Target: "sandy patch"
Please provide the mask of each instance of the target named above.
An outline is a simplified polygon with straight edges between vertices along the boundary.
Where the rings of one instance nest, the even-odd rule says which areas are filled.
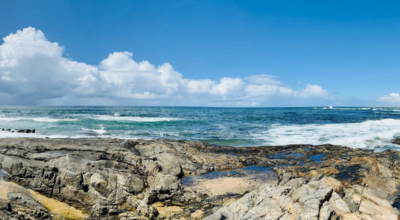
[[[195,211],[195,212],[191,214],[191,219],[195,220],[199,220],[203,218],[204,214],[205,213],[201,210],[199,210]]]
[[[160,202],[158,202],[152,205],[152,206],[156,208],[157,209],[159,213],[159,217],[164,218],[169,218],[178,213],[184,212],[182,211],[184,210],[180,207],[176,206],[165,206]]]
[[[32,190],[26,189],[14,183],[0,180],[0,198],[8,201],[8,193],[14,192],[18,192],[23,193],[29,196],[37,201],[50,211],[50,212],[55,218],[60,217],[64,219],[70,219],[74,220],[83,219],[89,217],[81,211],[67,204],[51,198],[42,195]]]
[[[19,192],[26,193],[28,190],[14,183],[10,182],[8,182],[0,180],[0,198],[6,200],[8,200],[8,193],[13,192]]]
[[[30,194],[34,199],[40,203],[53,214],[56,215],[61,216],[65,218],[74,220],[83,219],[87,218],[88,216],[81,211],[67,204],[51,198],[49,198],[38,193],[32,190],[29,190]]]
[[[260,185],[268,183],[273,183],[277,182],[272,180],[267,182],[263,181],[259,181],[251,179],[245,177],[241,178],[235,177],[220,177],[222,178],[210,179],[206,179],[198,180],[198,182],[191,187],[192,189],[197,191],[197,192],[209,194],[211,196],[219,195],[223,195],[229,193],[238,194],[242,194],[248,191],[251,191],[259,187]]]
[[[203,175],[193,176],[189,176],[185,177],[182,181],[182,185],[186,188],[197,191],[197,192],[207,194],[210,196],[222,195],[227,194],[242,194],[249,191],[256,189],[260,186],[267,183],[272,184],[276,184],[278,179],[276,173],[271,169],[267,167],[262,167],[254,165],[243,168],[229,171],[217,171],[208,173]]]
[[[232,198],[226,201],[224,201],[224,204],[223,202],[222,206],[226,206],[236,201],[236,199],[234,198]]]

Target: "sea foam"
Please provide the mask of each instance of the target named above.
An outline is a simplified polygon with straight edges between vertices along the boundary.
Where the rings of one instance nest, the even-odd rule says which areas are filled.
[[[380,120],[368,120],[363,122],[357,123],[325,124],[288,125],[282,125],[276,124],[271,126],[269,130],[263,133],[253,134],[253,137],[264,139],[268,145],[308,144],[328,144],[341,145],[356,148],[374,148],[392,145],[391,141],[396,135],[400,134],[400,120],[394,119],[384,119]]]
[[[107,132],[104,127],[105,126],[101,126],[101,128],[99,129],[95,129],[81,128],[82,132],[90,136],[102,136],[106,134]]]
[[[48,118],[42,117],[36,118],[18,117],[0,117],[0,121],[33,121],[38,122],[51,123],[65,121],[75,121],[78,119],[60,118]]]
[[[123,121],[142,122],[157,122],[168,121],[172,121],[183,120],[178,118],[160,117],[127,117],[129,116],[124,117],[120,116],[115,116],[101,115],[94,118],[94,119],[110,121]]]

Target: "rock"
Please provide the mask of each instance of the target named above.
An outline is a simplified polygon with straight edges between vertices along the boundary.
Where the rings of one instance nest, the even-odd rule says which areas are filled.
[[[26,215],[29,215],[34,218],[39,219],[49,219],[51,218],[48,210],[39,203],[33,199],[29,196],[23,193],[19,193],[18,192],[14,193],[9,193],[8,196],[10,200],[11,206],[14,211],[17,211],[26,213]]]
[[[0,168],[8,173],[7,180],[26,186],[44,195],[56,198],[74,206],[84,208],[91,212],[92,216],[104,218],[114,218],[120,214],[122,205],[127,204],[127,199],[140,194],[141,200],[137,200],[133,205],[139,207],[142,211],[134,216],[155,216],[153,209],[147,206],[158,201],[168,201],[175,204],[198,198],[197,196],[189,197],[185,196],[184,190],[180,182],[185,173],[191,173],[208,172],[212,170],[236,168],[243,166],[239,159],[231,157],[228,161],[221,157],[212,157],[197,150],[198,143],[190,142],[158,140],[152,141],[127,141],[111,139],[36,139],[17,138],[0,140]],[[193,160],[194,155],[198,160]]]
[[[395,137],[392,141],[393,145],[394,144],[400,145],[400,137]]]
[[[19,133],[34,133],[33,130],[27,129],[20,129],[16,131]]]
[[[36,133],[36,130],[34,129],[19,129],[15,130],[7,129],[1,128],[3,129],[0,129],[2,131],[6,131],[14,133],[14,132],[21,133]]]
[[[10,203],[8,201],[1,199],[0,200],[0,220],[6,220],[12,217],[13,211],[13,210]]]
[[[47,139],[15,138],[0,140],[0,168],[6,172],[5,179],[29,188],[33,191],[87,211],[90,215],[90,219],[201,219],[294,219],[395,219],[399,211],[395,206],[400,197],[397,190],[399,186],[400,152],[390,151],[375,153],[365,150],[347,148],[342,146],[324,145],[316,146],[306,145],[236,148],[225,146],[211,146],[205,143],[170,140],[127,140],[90,138],[70,139]],[[251,174],[239,169],[252,165],[273,168],[279,183],[250,186],[248,193],[206,195],[182,184],[182,179],[189,175],[199,175],[217,171],[238,170],[228,178],[245,178]],[[8,195],[8,200],[0,200],[0,219],[43,219],[51,217],[51,211],[27,194],[16,193]],[[320,158],[316,164],[315,157]],[[29,213],[21,210],[32,210]]]
[[[29,196],[23,193],[14,192],[8,194],[9,198],[9,201],[6,201],[0,198],[0,220],[7,220],[14,219],[18,220],[23,219],[51,219],[51,216],[48,210],[39,203],[33,199]]]
[[[346,214],[350,212],[351,212],[346,203],[336,192],[333,192],[329,201],[329,204],[335,212],[341,215]]]
[[[210,215],[204,220],[229,219],[259,219],[262,217],[265,219],[312,219],[327,220],[334,216],[341,216],[345,219],[362,219],[357,217],[351,218],[351,212],[346,203],[337,193],[332,190],[331,186],[327,185],[325,179],[317,181],[312,181],[307,184],[304,180],[299,188],[289,182],[276,186],[266,185],[257,190],[246,195],[242,198]],[[375,196],[368,194],[367,197],[372,198],[373,202],[369,199],[361,202],[361,205],[357,213],[360,212],[372,219],[389,219],[396,216],[393,212],[393,208],[389,205],[387,201],[381,201]],[[368,187],[366,190],[370,190]]]

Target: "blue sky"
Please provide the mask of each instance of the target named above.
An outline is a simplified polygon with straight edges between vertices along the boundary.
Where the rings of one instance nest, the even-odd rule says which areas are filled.
[[[3,61],[15,59],[22,68],[0,67],[4,79],[0,86],[0,96],[5,100],[1,104],[39,104],[50,105],[79,103],[114,105],[128,104],[161,105],[260,106],[355,105],[387,105],[400,103],[399,91],[400,71],[399,59],[400,43],[400,1],[394,1],[241,1],[81,1],[17,1],[0,1],[0,37],[5,37],[29,27],[43,33],[47,42],[57,42],[62,51],[56,62],[65,62],[60,59],[79,62],[98,69],[91,74],[99,80],[98,89],[89,94],[71,90],[82,90],[82,85],[73,84],[56,94],[36,94],[44,87],[28,77],[21,77],[29,68],[40,69],[37,74],[52,74],[55,70],[41,67],[33,68],[32,65],[46,65],[46,63],[27,61],[25,55],[10,58],[3,54]],[[106,67],[100,64],[112,53],[126,51],[125,56],[137,62],[146,61],[157,67],[144,72],[154,71],[154,78],[137,77],[141,70],[117,67]],[[174,71],[182,75],[178,82],[171,82],[177,77],[169,75],[167,89],[158,91],[150,86],[137,87],[160,77],[155,74],[160,72],[157,68],[169,62]],[[250,93],[249,85],[258,84],[247,80],[252,76],[260,76],[264,79],[274,80],[262,84],[266,95]],[[222,78],[241,79],[244,83],[236,81],[238,87],[230,90],[223,87]],[[120,84],[109,78],[117,72],[128,79],[136,78],[129,84]],[[211,80],[206,82],[193,81],[198,89],[201,82],[201,91],[185,88],[189,80]],[[108,89],[115,89],[117,85],[130,89],[108,96]],[[17,85],[31,86],[29,91],[14,91]],[[60,71],[58,78],[69,74]],[[45,92],[51,93],[52,89],[46,87]],[[76,72],[75,79],[82,77]],[[24,78],[20,84],[15,81]],[[36,45],[32,40],[28,45]],[[229,80],[228,85],[235,84]],[[13,91],[5,89],[13,87]]]

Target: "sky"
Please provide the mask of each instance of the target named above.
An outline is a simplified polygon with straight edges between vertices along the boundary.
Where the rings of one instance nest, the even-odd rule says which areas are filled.
[[[313,1],[258,0],[250,1],[201,1],[181,0],[167,1],[95,0],[91,1],[17,0],[0,0],[0,101],[0,105],[109,105],[196,106],[270,107],[287,106],[375,106],[400,105],[400,64],[400,24],[399,1],[378,1],[364,0],[343,1],[339,0]]]

